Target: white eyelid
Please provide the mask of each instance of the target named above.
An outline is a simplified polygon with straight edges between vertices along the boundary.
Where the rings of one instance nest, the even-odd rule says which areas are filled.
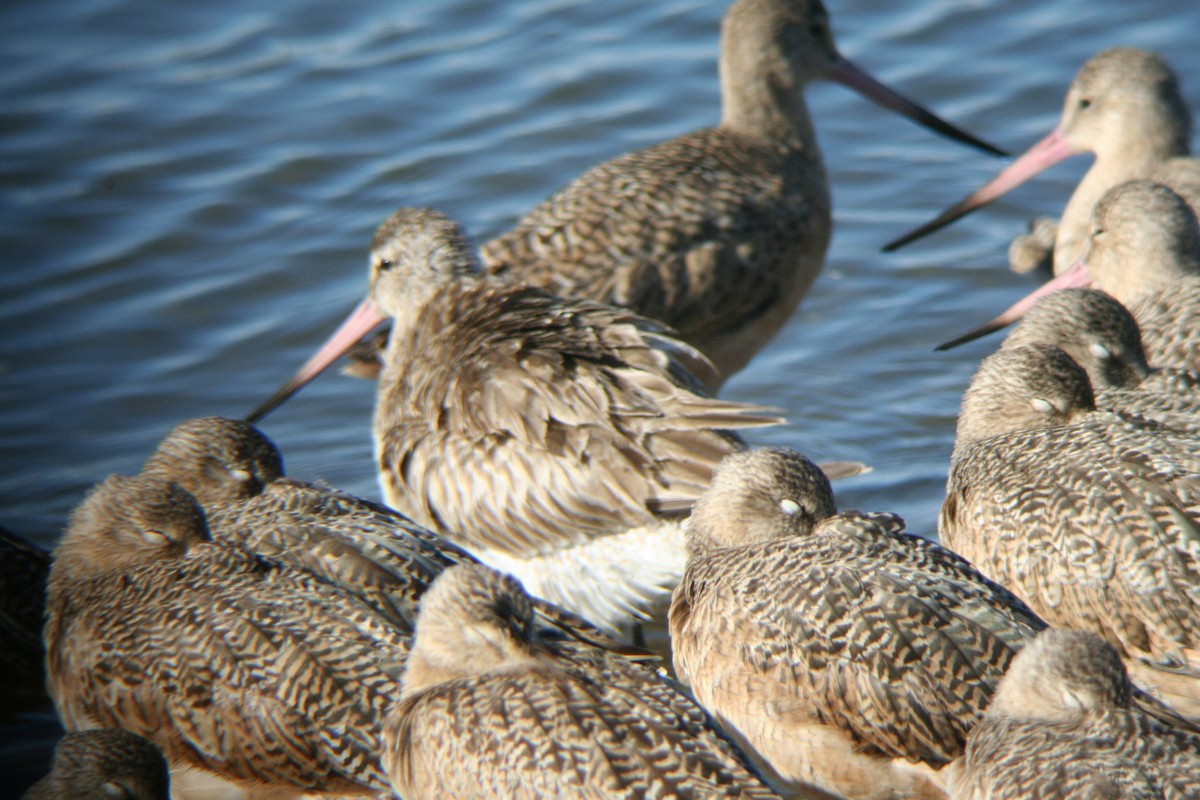
[[[1104,360],[1112,357],[1111,351],[1105,346],[1096,342],[1089,344],[1089,350],[1096,358]]]
[[[1030,400],[1030,404],[1033,409],[1041,413],[1049,413],[1056,409],[1054,405],[1048,401],[1042,398],[1034,398]]]
[[[252,476],[250,472],[246,470],[238,468],[230,469],[230,474],[237,482],[244,483],[249,481]]]
[[[794,515],[800,512],[801,506],[793,500],[789,498],[785,498],[780,501],[780,507],[783,512],[788,515]]]

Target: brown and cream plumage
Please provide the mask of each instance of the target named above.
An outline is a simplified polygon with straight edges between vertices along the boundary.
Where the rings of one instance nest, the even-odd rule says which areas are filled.
[[[1195,434],[1132,415],[1096,410],[1087,374],[1062,351],[1044,344],[1003,349],[982,363],[963,398],[947,491],[938,526],[942,541],[971,560],[991,578],[1009,587],[1052,625],[1092,630],[1123,650],[1136,681],[1158,691],[1181,712],[1193,718],[1200,716],[1200,563],[1195,543],[1200,520],[1200,451]]]
[[[171,430],[148,459],[141,474],[178,483],[195,496],[205,510],[213,537],[304,570],[380,609],[410,633],[415,622],[419,597],[443,570],[456,564],[477,562],[468,552],[385,506],[327,487],[285,477],[282,457],[274,443],[250,423],[221,417],[206,417],[185,421]],[[540,623],[571,638],[613,648],[619,645],[582,619],[544,601],[534,601]]]
[[[702,703],[777,775],[787,782],[810,781],[851,798],[945,797],[936,770],[960,754],[969,729],[978,721],[1005,669],[1021,645],[1046,625],[1012,593],[986,579],[965,560],[934,543],[905,532],[903,520],[892,514],[837,513],[829,483],[816,466],[792,450],[755,450],[728,457],[687,523],[689,562],[672,601],[669,619],[676,671]]]
[[[129,731],[117,729],[97,729],[66,733],[55,747],[50,773],[35,784],[22,796],[22,800],[169,800],[169,767],[160,751],[145,738]]]
[[[660,675],[617,659],[599,658],[583,662],[560,654],[554,643],[541,640],[534,629],[530,598],[515,580],[480,565],[462,565],[446,571],[422,599],[416,637],[404,679],[404,699],[390,712],[385,728],[384,761],[396,791],[409,800],[425,798],[608,798],[777,797],[748,768],[739,752],[714,726],[702,709]]]
[[[1032,344],[1057,346],[1087,372],[1098,409],[1136,414],[1184,428],[1200,437],[1200,372],[1169,367],[1154,369],[1147,363],[1137,322],[1125,306],[1108,294],[1097,289],[1073,288],[1055,292],[1039,299],[1005,339],[1002,347],[1010,349]]]
[[[986,716],[971,732],[964,757],[950,768],[949,775],[956,800],[989,800],[1105,798],[1134,798],[1182,800],[1200,796],[1200,736],[1171,728],[1140,712],[1131,703],[1132,686],[1117,650],[1092,633],[1053,629],[1043,632],[1016,657],[1001,683]]]
[[[1106,194],[1095,209],[1090,246],[1085,261],[1094,286],[1116,297],[1130,309],[1139,324],[1148,359],[1155,366],[1200,370],[1200,226],[1193,208],[1179,195],[1164,185],[1144,180],[1122,184]]]
[[[717,372],[703,376],[712,390],[743,367],[787,321],[821,270],[831,233],[831,200],[826,173],[803,93],[809,83],[823,79],[838,81],[933,130],[993,154],[1004,153],[945,122],[874,80],[836,52],[827,12],[820,0],[735,0],[724,17],[720,59],[722,109],[721,124],[619,157],[589,170],[524,216],[513,229],[482,246],[482,260],[491,274],[544,288],[558,295],[585,298],[625,308],[666,323],[714,362]],[[354,374],[369,375],[376,371],[369,347],[351,368]]]
[[[214,775],[245,790],[250,797],[379,795],[389,790],[379,759],[382,714],[399,700],[399,678],[410,643],[395,620],[307,572],[232,545],[210,541],[203,511],[181,486],[151,478],[113,476],[93,489],[72,515],[70,525],[57,550],[49,582],[46,638],[49,685],[60,719],[68,730],[116,726],[141,734],[157,745],[176,768]]]
[[[375,438],[380,480],[389,506],[468,549],[481,560],[517,574],[532,593],[576,611],[610,630],[670,590],[683,566],[680,515],[701,492],[720,458],[744,446],[729,430],[780,423],[767,409],[710,397],[696,377],[712,367],[702,355],[648,319],[588,301],[559,299],[540,290],[485,279],[467,236],[455,222],[429,209],[402,209],[381,226],[372,249],[371,296],[291,382],[251,417],[257,417],[317,374],[387,314],[395,319],[376,403]]]
[[[1083,65],[1068,90],[1058,127],[985,185],[926,224],[888,244],[885,249],[892,250],[936,230],[1003,195],[1045,169],[1075,154],[1094,153],[1095,161],[1073,193],[1059,221],[1038,220],[1031,235],[1018,238],[1010,250],[1013,268],[1021,272],[1052,265],[1055,274],[1064,273],[1084,254],[1092,211],[1105,192],[1124,181],[1148,178],[1168,185],[1200,204],[1200,162],[1189,155],[1193,120],[1175,75],[1166,62],[1152,52],[1122,46],[1102,51]]]

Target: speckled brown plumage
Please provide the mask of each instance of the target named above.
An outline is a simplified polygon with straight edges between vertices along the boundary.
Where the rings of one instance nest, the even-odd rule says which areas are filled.
[[[0,527],[0,687],[0,719],[18,711],[46,707],[50,702],[45,688],[44,649],[41,635],[45,602],[45,585],[50,567],[50,554],[40,547]]]
[[[516,581],[482,566],[459,566],[445,572],[424,597],[412,654],[404,679],[404,701],[390,713],[385,730],[385,762],[396,790],[406,798],[494,798],[776,797],[748,769],[735,747],[718,732],[701,709],[663,677],[618,659],[598,658],[584,662],[566,657],[536,635],[529,598]]]
[[[395,320],[377,397],[374,429],[380,480],[387,503],[420,524],[471,550],[480,560],[515,573],[532,592],[612,630],[670,590],[683,566],[680,516],[701,492],[720,458],[744,446],[731,430],[780,423],[769,409],[710,397],[697,376],[712,370],[706,358],[651,320],[589,301],[559,299],[540,290],[485,279],[467,236],[452,219],[429,209],[401,209],[379,228],[371,252],[371,295],[296,377],[250,417],[257,418],[316,375],[387,314]]]
[[[1006,338],[1002,347],[1010,349],[1031,344],[1051,345],[1061,349],[1086,371],[1093,388],[1097,409],[1121,411],[1159,420],[1200,435],[1200,372],[1167,367],[1154,369],[1148,364],[1141,342],[1139,326],[1133,316],[1119,301],[1101,290],[1073,288],[1052,293],[1038,300]]]
[[[386,507],[329,487],[293,480],[283,475],[283,459],[275,445],[259,429],[242,421],[216,417],[187,420],[171,430],[146,462],[142,475],[178,482],[203,504],[213,537],[305,570],[375,607],[405,633],[412,632],[420,596],[446,567],[477,561],[468,552]],[[540,622],[574,638],[616,649],[619,644],[582,619],[544,601],[534,601]]]
[[[933,772],[956,757],[1016,651],[1045,624],[1010,592],[988,580],[956,554],[904,531],[904,521],[892,514],[837,513],[829,484],[814,464],[792,450],[757,450],[728,457],[688,523],[689,561],[669,612],[676,671],[699,699],[785,780],[809,780],[853,798],[945,797]]]
[[[1010,667],[984,720],[971,732],[964,757],[948,771],[957,800],[1061,800],[1083,798],[1193,799],[1200,796],[1200,736],[1164,726],[1131,706],[1131,684],[1116,650],[1095,635],[1077,631],[1047,630],[1025,648]]]
[[[897,100],[881,99],[882,89],[866,87],[836,50],[826,10],[819,0],[736,0],[724,18],[721,45],[722,114],[720,124],[615,159],[589,170],[524,216],[512,230],[484,245],[481,253],[489,273],[544,287],[559,295],[586,298],[630,309],[668,324],[715,363],[720,375],[713,388],[743,367],[783,326],[819,274],[830,237],[831,198],[818,142],[802,95],[807,83],[824,78],[838,80],[897,110]],[[901,111],[928,126],[977,147],[998,152],[912,107]]]
[[[1095,410],[1085,372],[1058,348],[1034,345],[1003,350],[983,362],[964,398],[946,498],[940,517],[940,539],[1021,597],[1050,624],[1094,631],[1121,648],[1138,680],[1159,690],[1178,710],[1195,719],[1200,711],[1200,563],[1194,544],[1200,524],[1200,448],[1194,435],[1146,419]]]
[[[179,485],[144,477],[112,477],[93,489],[73,514],[70,526],[57,550],[49,584],[46,637],[51,694],[65,728],[121,727],[149,738],[174,764],[212,773],[247,790],[342,795],[377,794],[388,787],[378,758],[382,713],[399,699],[399,679],[409,640],[374,609],[306,572],[228,544],[209,541],[203,511]]]
[[[50,773],[33,786],[22,796],[22,800],[168,800],[169,780],[167,764],[159,750],[145,738],[129,731],[117,729],[99,729],[68,733],[56,745]]]
[[[1114,296],[1129,308],[1139,323],[1149,362],[1154,365],[1200,370],[1200,224],[1190,203],[1166,186],[1148,181],[1130,181],[1108,191],[1095,208],[1086,263],[1095,286]]]

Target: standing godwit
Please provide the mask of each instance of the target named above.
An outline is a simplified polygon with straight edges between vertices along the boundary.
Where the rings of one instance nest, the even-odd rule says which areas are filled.
[[[831,199],[826,173],[803,93],[809,82],[825,79],[837,81],[931,129],[992,154],[1004,153],[960,130],[875,81],[837,52],[827,12],[820,0],[736,0],[723,18],[720,55],[721,123],[593,167],[523,217],[514,229],[482,246],[482,260],[489,273],[544,288],[560,296],[584,298],[618,306],[665,323],[717,365],[708,387],[714,391],[772,338],[798,306],[822,268],[831,232]],[[371,374],[371,363],[359,361],[355,373]]]
[[[68,733],[56,745],[50,773],[33,786],[22,796],[22,800],[168,800],[169,778],[167,764],[159,750],[145,738],[129,731],[117,729],[100,729]]]
[[[777,798],[752,772],[737,749],[719,732],[701,709],[661,675],[618,660],[599,658],[583,664],[558,652],[554,643],[540,640],[533,628],[531,600],[516,580],[481,565],[463,565],[446,570],[423,597],[413,647],[403,679],[403,701],[387,716],[383,759],[395,790],[409,800],[436,798],[540,800],[544,798]]]
[[[1057,225],[1037,225],[1032,238],[1023,237],[1015,242],[1010,255],[1022,254],[1012,267],[1020,272],[1051,264],[1055,273],[1065,272],[1084,252],[1093,207],[1107,190],[1127,180],[1148,178],[1170,185],[1196,203],[1200,203],[1200,163],[1189,156],[1192,127],[1191,116],[1173,71],[1158,55],[1135,48],[1114,48],[1095,55],[1080,70],[1068,90],[1060,123],[1057,128],[984,186],[944,212],[934,220],[884,246],[888,252],[940,228],[999,197],[1045,169],[1073,155],[1090,151],[1097,158],[1071,197]],[[1054,232],[1052,247],[1038,247],[1035,238],[1049,246],[1049,232]]]
[[[1094,634],[1076,631],[1049,629],[1028,644],[1011,664],[984,718],[969,735],[965,756],[947,771],[957,800],[1018,800],[1035,797],[1047,800],[1072,800],[1076,798],[1200,798],[1200,736],[1167,727],[1131,706],[1132,685],[1116,650]]]
[[[947,492],[940,518],[940,539],[973,562],[994,580],[1009,587],[1052,625],[1092,630],[1121,649],[1137,682],[1157,691],[1183,715],[1200,719],[1200,557],[1194,543],[1200,519],[1200,450],[1195,435],[1147,420],[1097,411],[1086,373],[1062,351],[1044,344],[1004,349],[983,361],[963,398]]]
[[[837,513],[829,483],[817,467],[794,450],[754,450],[727,457],[687,523],[689,561],[670,608],[669,621],[676,672],[705,706],[786,785],[807,781],[850,798],[945,798],[937,770],[957,757],[1015,653],[1046,624],[1010,592],[988,580],[963,559],[936,544],[904,532],[904,521],[892,514]]]
[[[1200,223],[1188,201],[1167,186],[1147,180],[1133,180],[1118,185],[1107,191],[1093,209],[1086,253],[1072,267],[1013,305],[988,323],[938,348],[943,350],[993,332],[1020,318],[1039,299],[1064,288],[1094,286],[1125,304],[1137,321],[1148,360],[1153,366],[1200,370]]]
[[[780,423],[781,419],[756,406],[710,398],[694,375],[712,372],[710,363],[695,349],[666,335],[656,323],[628,312],[586,301],[559,299],[539,289],[485,279],[469,239],[454,221],[429,209],[403,209],[384,222],[371,248],[371,294],[297,375],[249,418],[257,419],[310,380],[388,315],[395,318],[375,410],[375,450],[384,497],[394,509],[470,550],[478,559],[519,576],[529,591],[612,630],[670,590],[684,567],[681,515],[703,490],[720,458],[744,446],[729,430]]]
[[[399,682],[409,642],[392,619],[305,572],[234,546],[210,541],[202,509],[179,485],[150,478],[113,476],[94,488],[75,511],[56,552],[48,587],[46,639],[49,687],[61,721],[68,730],[115,726],[138,733],[157,745],[179,773],[192,770],[237,786],[253,798],[371,795],[389,791],[379,759],[382,713],[399,701]]]

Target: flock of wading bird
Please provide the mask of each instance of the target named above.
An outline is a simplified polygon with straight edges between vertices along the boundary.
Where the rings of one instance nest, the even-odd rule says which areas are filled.
[[[721,33],[721,124],[605,163],[580,177],[479,252],[457,223],[430,209],[402,209],[381,226],[372,244],[370,296],[297,376],[244,422],[211,416],[176,426],[134,477],[109,476],[74,511],[49,570],[45,611],[25,606],[5,618],[28,651],[28,696],[46,686],[67,734],[49,775],[28,797],[84,797],[82,786],[104,786],[104,797],[163,798],[194,797],[222,785],[252,797],[774,797],[833,798],[1200,797],[1200,235],[1200,167],[1188,155],[1191,119],[1170,68],[1149,52],[1113,48],[1088,61],[1069,88],[1060,126],[991,182],[904,242],[983,205],[1057,160],[1086,151],[1097,157],[1058,221],[1040,220],[1009,251],[1015,269],[1052,269],[1059,277],[971,337],[1024,317],[976,374],[963,400],[937,544],[908,532],[895,514],[838,511],[827,475],[853,474],[861,464],[816,465],[792,449],[747,449],[737,431],[781,422],[774,410],[716,398],[716,389],[782,326],[820,271],[830,234],[830,193],[802,92],[809,81],[833,78],[951,138],[999,153],[875,82],[838,54],[819,0],[736,0]],[[251,424],[352,348],[358,373],[379,378],[373,436],[385,506],[285,475],[279,450]],[[629,623],[667,608],[675,678],[647,651],[625,642]],[[16,544],[5,565],[46,566],[36,552]],[[387,317],[393,322],[384,338],[365,338]]]

